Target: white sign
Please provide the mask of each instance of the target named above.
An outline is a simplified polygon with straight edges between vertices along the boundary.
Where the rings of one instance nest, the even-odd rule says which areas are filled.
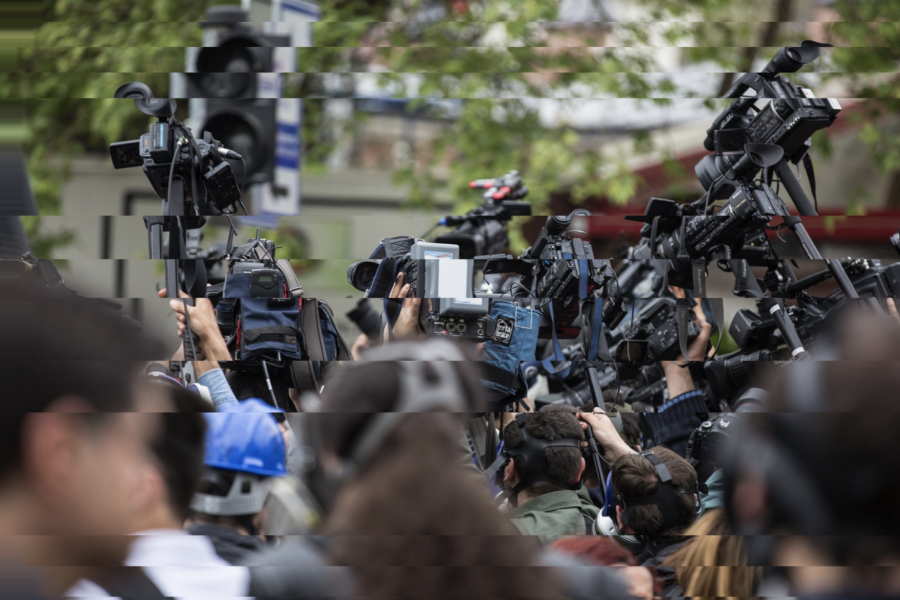
[[[300,205],[300,169],[301,147],[300,141],[301,113],[300,99],[278,99],[276,113],[276,135],[274,180],[270,185],[260,186],[259,195],[257,199],[261,215],[295,215],[299,213]]]

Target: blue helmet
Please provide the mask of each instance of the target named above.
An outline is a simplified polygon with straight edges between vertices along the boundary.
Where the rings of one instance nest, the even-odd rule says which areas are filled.
[[[247,473],[267,477],[277,477],[289,475],[285,465],[286,455],[284,438],[276,420],[270,413],[281,412],[259,399],[251,399],[235,404],[225,404],[218,409],[223,412],[205,414],[208,425],[204,463],[210,467]]]

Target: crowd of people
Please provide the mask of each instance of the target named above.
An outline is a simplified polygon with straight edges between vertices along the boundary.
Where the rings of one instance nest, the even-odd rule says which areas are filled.
[[[95,301],[77,296],[48,297],[41,288],[17,281],[0,291],[4,398],[0,430],[0,598],[83,597],[615,597],[882,596],[900,592],[900,489],[898,448],[891,440],[900,423],[895,402],[900,376],[891,361],[900,354],[900,332],[894,321],[847,315],[836,338],[835,362],[793,362],[770,377],[764,409],[728,417],[728,445],[702,465],[688,451],[695,429],[713,418],[684,365],[705,358],[710,330],[698,311],[701,333],[684,358],[663,364],[669,401],[662,408],[622,407],[615,391],[588,405],[540,402],[536,397],[498,408],[479,377],[477,350],[423,336],[414,319],[401,317],[379,346],[370,348],[320,383],[318,394],[275,389],[260,375],[227,371],[230,357],[208,300],[171,303],[182,336],[187,314],[198,343],[193,388],[172,375],[155,339],[175,332],[147,332]],[[490,465],[479,459],[478,431],[496,433],[500,441]],[[303,410],[286,414],[276,405],[281,394]],[[409,298],[403,312],[419,312]],[[183,347],[171,360],[184,361]]]

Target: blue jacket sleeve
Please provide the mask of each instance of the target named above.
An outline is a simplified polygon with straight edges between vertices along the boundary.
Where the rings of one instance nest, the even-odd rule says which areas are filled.
[[[207,372],[200,376],[198,382],[209,389],[213,402],[217,409],[223,405],[238,402],[226,379],[223,370],[219,368]]]

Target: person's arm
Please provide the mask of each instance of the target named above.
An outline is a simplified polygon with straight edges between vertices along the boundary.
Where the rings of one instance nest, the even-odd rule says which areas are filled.
[[[660,364],[665,374],[669,399],[671,400],[695,389],[693,380],[688,369],[682,365],[688,361],[703,361],[706,357],[706,352],[712,329],[711,325],[706,320],[700,305],[700,299],[697,299],[697,304],[694,311],[697,322],[701,328],[700,334],[688,347],[688,359],[680,354],[675,361],[661,361]]]
[[[582,428],[586,430],[590,428],[597,442],[603,450],[603,454],[608,462],[612,463],[620,457],[627,454],[633,454],[634,452],[621,437],[610,419],[601,408],[594,408],[593,413],[577,413],[577,418],[582,421]]]
[[[197,373],[198,365],[216,365],[204,371],[202,375],[198,373],[198,382],[208,388],[214,405],[218,408],[223,405],[237,403],[238,401],[226,379],[223,371],[219,368],[217,363],[202,362],[194,363],[195,373]]]

